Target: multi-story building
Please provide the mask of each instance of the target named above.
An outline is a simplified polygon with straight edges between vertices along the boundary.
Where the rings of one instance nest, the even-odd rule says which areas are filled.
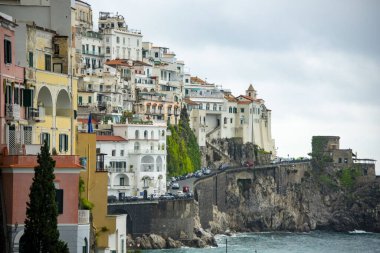
[[[122,199],[126,196],[149,196],[152,194],[160,195],[166,193],[166,134],[167,134],[165,122],[148,122],[142,123],[140,120],[139,123],[115,124],[112,125],[113,135],[97,135],[97,153],[104,155],[104,167],[108,172],[108,194]]]
[[[27,123],[26,106],[29,101],[25,101],[28,91],[24,84],[24,68],[16,65],[15,48],[16,43],[14,30],[17,25],[10,16],[0,13],[0,50],[5,53],[1,55],[0,64],[0,82],[2,86],[0,93],[1,98],[0,124],[1,128],[0,143],[2,145],[6,145],[10,154],[19,154],[22,149],[22,145],[26,139],[31,138],[30,134],[30,128]],[[25,133],[25,135],[20,135],[20,133]]]
[[[123,16],[118,14],[114,15],[109,12],[100,12],[99,15],[98,24],[99,32],[103,34],[105,50],[105,60],[119,59],[142,60],[142,36],[141,31],[137,30],[129,29],[127,25]]]
[[[93,219],[93,225],[96,235],[96,246],[97,252],[105,253],[108,252],[127,252],[127,242],[126,238],[127,234],[127,220],[130,219],[128,215],[107,215],[107,188],[108,172],[105,166],[105,154],[97,153],[96,150],[96,140],[98,136],[94,133],[78,133],[78,143],[76,153],[85,161],[85,170],[81,172],[81,177],[84,183],[85,190],[81,194],[81,198],[84,198],[94,205],[91,211]],[[75,252],[82,252],[80,251],[72,251]]]
[[[97,71],[101,71],[103,67],[104,59],[104,54],[103,39],[102,34],[92,31],[85,31],[87,32],[82,32],[81,37],[81,45],[82,47],[81,52],[82,58],[81,65],[81,69],[80,73],[83,75],[87,74],[93,74]]]
[[[192,77],[190,84],[185,85],[185,100],[190,116],[190,123],[195,132],[199,146],[205,146],[207,141],[213,139],[238,137],[242,138],[244,143],[251,142],[275,156],[275,143],[271,136],[271,111],[266,108],[264,100],[256,98],[256,92],[251,84],[245,94],[234,98],[230,91],[218,89],[214,84],[210,84],[197,77]]]

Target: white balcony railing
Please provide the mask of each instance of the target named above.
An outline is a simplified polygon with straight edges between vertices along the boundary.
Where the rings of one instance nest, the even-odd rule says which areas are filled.
[[[6,116],[10,118],[13,118],[15,120],[19,120],[20,118],[20,105],[16,104],[6,104]]]

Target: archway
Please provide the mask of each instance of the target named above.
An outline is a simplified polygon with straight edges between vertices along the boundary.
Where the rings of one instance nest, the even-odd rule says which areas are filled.
[[[37,98],[37,107],[41,107],[45,109],[45,115],[52,115],[53,108],[52,97],[50,90],[46,87],[45,86],[40,88]]]
[[[68,92],[65,90],[61,90],[58,95],[57,97],[56,108],[56,116],[70,117],[71,115],[71,103]]]

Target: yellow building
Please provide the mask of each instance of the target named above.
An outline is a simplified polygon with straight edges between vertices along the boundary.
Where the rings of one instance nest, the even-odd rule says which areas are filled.
[[[31,104],[27,112],[29,123],[32,127],[31,132],[31,137],[32,143],[27,144],[39,144],[46,140],[50,145],[50,151],[54,149],[59,154],[74,154],[75,148],[75,129],[76,123],[75,116],[77,108],[77,78],[67,75],[71,65],[69,42],[68,36],[60,36],[54,31],[33,25],[26,25],[27,37],[27,45],[26,49],[28,65],[26,69],[26,88],[30,90]]]
[[[126,215],[116,216],[107,215],[107,195],[108,173],[105,169],[104,160],[104,156],[96,153],[96,133],[78,133],[77,140],[76,154],[80,156],[82,160],[86,160],[86,170],[81,173],[81,177],[84,182],[85,190],[81,195],[81,198],[85,198],[94,205],[92,209],[93,224],[96,234],[96,244],[97,252],[108,252],[114,250],[118,252],[122,252],[122,249],[126,249]]]

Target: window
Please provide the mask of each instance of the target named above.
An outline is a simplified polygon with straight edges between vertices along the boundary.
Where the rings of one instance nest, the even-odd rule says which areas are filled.
[[[92,50],[93,52],[91,53],[95,54],[95,47],[96,49],[95,45],[92,45]]]
[[[47,71],[51,71],[51,55],[45,54],[45,70]]]
[[[120,150],[120,156],[124,156],[124,150]]]
[[[116,41],[119,45],[120,41],[120,38],[118,37],[116,37]]]
[[[58,214],[63,214],[63,196],[64,192],[63,189],[56,189],[56,195],[55,199],[56,201]]]
[[[146,129],[144,132],[144,139],[147,139],[148,137],[148,131]]]
[[[110,54],[110,47],[106,47],[106,54]]]
[[[59,152],[67,152],[68,150],[68,135],[66,134],[59,134]]]
[[[227,124],[227,118],[225,116],[224,120],[224,124]]]
[[[244,108],[241,108],[241,113],[244,113]]]
[[[163,136],[165,136],[165,131],[163,129],[162,132],[161,136],[165,137]]]
[[[101,55],[101,47],[99,45],[98,50],[98,54]]]
[[[89,104],[92,103],[92,97],[90,95],[88,98],[88,102]]]
[[[50,134],[48,133],[41,133],[41,144],[45,144],[44,143],[46,140],[49,150],[50,148]]]
[[[124,185],[125,182],[124,177],[121,177],[120,180],[120,186],[124,186],[125,184]]]
[[[158,52],[155,53],[155,58],[158,58],[159,56]]]
[[[134,145],[134,150],[136,151],[140,149],[140,146],[138,142],[137,141]]]
[[[135,139],[138,139],[139,137],[139,130],[136,130],[135,133]]]
[[[85,53],[85,45],[82,45],[82,53]]]
[[[29,67],[33,67],[34,63],[33,65],[34,62],[33,61],[33,52],[29,52]]]
[[[116,156],[116,150],[112,150],[112,156]]]
[[[5,38],[4,41],[4,63],[7,64],[11,64],[12,62],[12,52],[11,41],[9,39]]]
[[[137,38],[137,48],[139,45],[139,40]]]
[[[78,104],[81,105],[82,105],[82,97],[80,95],[78,98]]]

